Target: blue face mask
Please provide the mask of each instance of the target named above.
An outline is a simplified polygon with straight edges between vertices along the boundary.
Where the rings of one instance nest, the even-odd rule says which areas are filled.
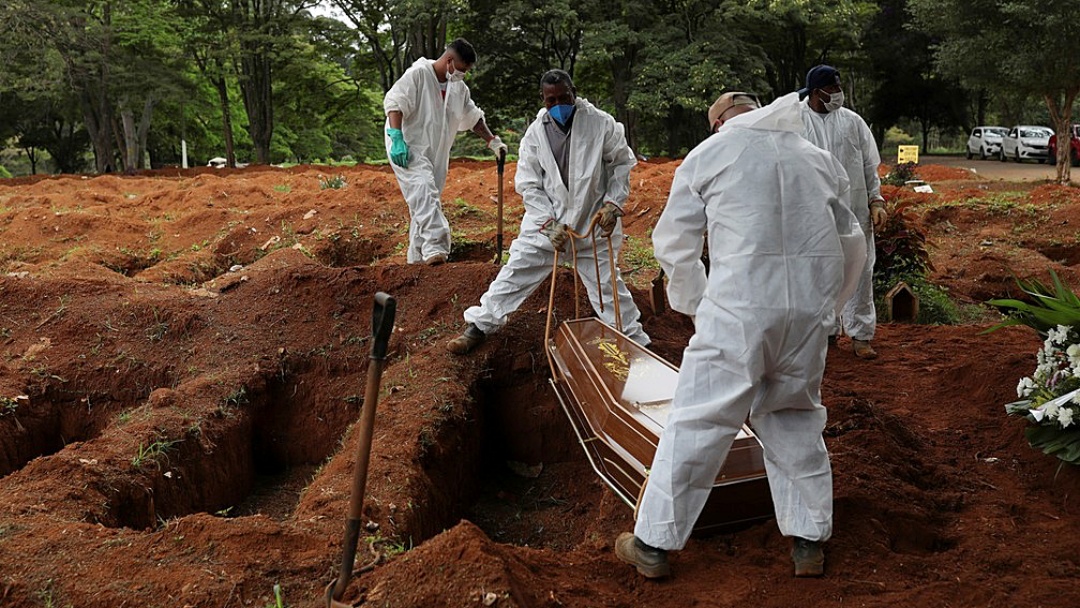
[[[576,106],[572,104],[559,104],[548,109],[549,115],[560,125],[565,126],[572,116]]]

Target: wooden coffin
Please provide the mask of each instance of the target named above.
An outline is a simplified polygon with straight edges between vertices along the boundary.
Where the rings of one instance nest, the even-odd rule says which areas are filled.
[[[677,382],[677,368],[594,317],[561,323],[548,346],[553,368],[552,384],[593,468],[618,496],[632,508],[636,506],[669,411]],[[750,428],[744,425],[719,473],[709,499],[695,527],[697,534],[737,528],[741,524],[772,517],[773,511],[760,442]]]

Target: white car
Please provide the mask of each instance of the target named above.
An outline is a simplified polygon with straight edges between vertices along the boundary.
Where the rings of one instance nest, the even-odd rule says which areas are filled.
[[[1028,159],[1036,159],[1041,163],[1046,162],[1048,155],[1048,147],[1049,139],[1053,132],[1050,128],[1042,126],[1021,125],[1012,127],[1003,138],[999,158],[1003,163],[1008,157],[1018,162]]]
[[[967,159],[971,159],[974,155],[978,155],[982,160],[986,160],[988,157],[997,156],[1000,151],[1002,139],[1007,133],[1008,129],[997,126],[980,126],[974,128],[971,133],[967,142]]]

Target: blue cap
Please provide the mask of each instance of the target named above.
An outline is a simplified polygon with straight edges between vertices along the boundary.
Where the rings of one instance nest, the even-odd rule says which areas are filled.
[[[822,64],[813,67],[807,73],[803,88],[798,91],[800,99],[805,98],[812,90],[841,84],[840,75],[838,70],[831,66]]]

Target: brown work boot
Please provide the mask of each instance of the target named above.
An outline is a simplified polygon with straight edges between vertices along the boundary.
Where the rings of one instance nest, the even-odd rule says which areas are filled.
[[[874,349],[873,349],[869,340],[862,340],[852,339],[854,355],[859,358],[869,360],[876,359],[878,355]]]
[[[486,339],[485,333],[477,328],[474,324],[470,323],[462,334],[448,343],[447,347],[450,352],[455,354],[462,355],[469,353]]]
[[[619,535],[615,542],[615,554],[622,561],[635,567],[638,573],[648,578],[658,578],[670,576],[670,567],[667,560],[667,551],[654,548],[641,541],[632,533],[627,532]]]
[[[791,554],[794,564],[794,576],[799,577],[819,577],[824,575],[824,556],[820,541],[812,541],[798,537],[794,537],[793,548]]]
[[[442,264],[447,261],[447,255],[443,254],[435,254],[423,260],[423,263],[430,266],[434,266]]]

